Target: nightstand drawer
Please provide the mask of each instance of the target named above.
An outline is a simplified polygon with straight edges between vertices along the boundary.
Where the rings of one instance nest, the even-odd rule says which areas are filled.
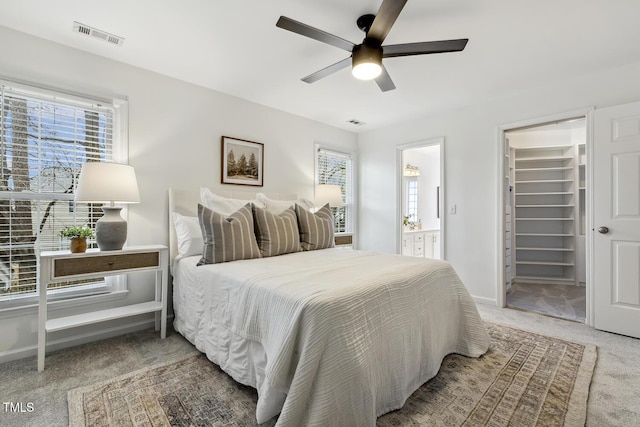
[[[147,253],[137,253],[110,255],[105,255],[77,258],[72,257],[59,259],[54,260],[53,278],[57,278],[96,273],[103,273],[116,272],[121,270],[125,270],[149,268],[155,268],[159,267],[159,252],[155,251]]]

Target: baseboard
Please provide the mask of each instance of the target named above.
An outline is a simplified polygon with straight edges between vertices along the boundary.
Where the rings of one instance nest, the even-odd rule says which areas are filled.
[[[126,325],[102,329],[94,332],[75,335],[55,340],[47,340],[46,347],[47,353],[58,350],[114,337],[155,327],[155,318],[150,318]],[[0,364],[29,357],[35,357],[37,354],[37,344],[1,352],[0,353]],[[167,315],[167,325],[170,325],[173,315]],[[36,362],[34,360],[34,368]]]
[[[472,298],[476,304],[480,304],[487,305],[497,306],[497,301],[496,299],[483,297],[477,296],[472,296]]]

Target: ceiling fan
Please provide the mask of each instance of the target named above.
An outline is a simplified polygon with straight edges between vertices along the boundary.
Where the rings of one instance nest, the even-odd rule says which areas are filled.
[[[286,17],[282,15],[276,24],[277,27],[296,33],[350,52],[351,56],[303,78],[303,82],[312,83],[323,78],[352,64],[352,74],[357,78],[364,80],[374,79],[383,92],[395,89],[395,85],[382,63],[383,58],[463,51],[469,39],[460,39],[411,43],[381,46],[387,35],[408,0],[384,0],[378,11],[377,15],[368,14],[361,16],[357,19],[357,26],[366,34],[362,43],[358,45],[334,35]]]

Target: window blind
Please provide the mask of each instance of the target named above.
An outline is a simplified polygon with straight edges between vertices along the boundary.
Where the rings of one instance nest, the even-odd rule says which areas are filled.
[[[112,161],[113,149],[114,105],[79,98],[23,85],[0,82],[0,300],[36,293],[37,257],[41,251],[67,249],[68,243],[61,240],[60,231],[68,225],[88,225],[93,228],[102,213],[99,205],[74,205],[74,194],[82,164],[89,161]],[[78,282],[54,286],[77,286]]]
[[[341,189],[345,206],[340,208],[332,208],[334,215],[336,233],[349,233],[353,232],[353,162],[350,154],[333,151],[321,148],[318,148],[316,157],[317,167],[317,183],[339,185]]]

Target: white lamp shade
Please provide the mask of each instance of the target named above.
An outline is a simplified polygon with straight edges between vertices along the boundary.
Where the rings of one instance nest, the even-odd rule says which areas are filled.
[[[323,206],[328,203],[332,207],[343,207],[344,203],[342,197],[341,189],[339,185],[322,184],[315,187],[315,206],[319,207]]]
[[[115,163],[93,162],[87,162],[82,167],[75,196],[75,202],[96,203],[140,203],[140,198],[134,168],[128,165]]]

